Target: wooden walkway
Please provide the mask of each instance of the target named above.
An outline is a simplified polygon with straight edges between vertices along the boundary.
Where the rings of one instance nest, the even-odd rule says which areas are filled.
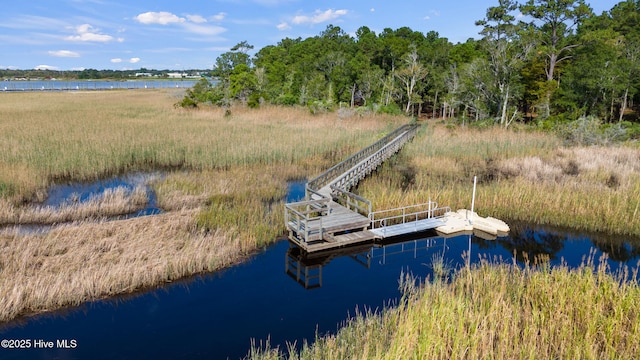
[[[331,168],[307,183],[305,200],[285,205],[285,222],[289,235],[289,240],[307,252],[320,251],[369,242],[373,240],[402,235],[434,228],[444,223],[439,219],[449,208],[438,208],[437,204],[431,202],[394,209],[372,212],[372,206],[370,201],[348,191],[386,160],[399,151],[405,143],[413,138],[417,129],[417,125],[404,125],[373,144]]]

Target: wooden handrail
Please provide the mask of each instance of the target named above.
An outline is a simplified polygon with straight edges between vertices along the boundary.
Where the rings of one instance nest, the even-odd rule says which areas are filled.
[[[397,138],[402,132],[409,132],[412,136],[417,128],[417,125],[413,125],[405,124],[382,138],[375,143],[362,150],[343,161],[335,165],[315,178],[309,181],[307,185],[310,189],[318,190],[327,185],[334,179],[337,174],[341,174],[343,173],[357,164],[363,159],[376,153],[392,140]]]

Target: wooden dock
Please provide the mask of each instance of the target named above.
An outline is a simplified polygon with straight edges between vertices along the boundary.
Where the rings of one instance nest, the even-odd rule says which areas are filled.
[[[370,201],[348,191],[386,160],[399,151],[405,143],[413,138],[417,129],[417,125],[404,125],[373,144],[331,168],[307,183],[305,200],[285,205],[285,224],[289,233],[289,240],[308,253],[370,242],[375,239],[382,239],[435,228],[445,223],[440,219],[449,209],[440,207],[435,203],[431,202],[394,209],[372,212],[372,205]]]

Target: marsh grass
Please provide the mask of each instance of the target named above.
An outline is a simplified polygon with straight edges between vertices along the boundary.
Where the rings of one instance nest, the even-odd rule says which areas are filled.
[[[276,173],[272,172],[276,167],[258,167],[250,169],[215,170],[195,173],[179,172],[168,174],[156,184],[159,196],[173,202],[165,214],[132,219],[103,222],[76,222],[57,227],[45,234],[24,235],[8,231],[0,232],[0,298],[6,299],[0,306],[0,322],[7,321],[21,315],[52,310],[108,296],[130,292],[161,284],[200,272],[218,270],[236,263],[251,255],[260,247],[275,241],[283,229],[283,198],[286,192],[286,180],[297,173],[293,170]],[[61,217],[64,211],[55,214]]]
[[[554,135],[531,132],[513,132],[500,129],[481,130],[463,129],[449,129],[436,125],[420,133],[405,150],[380,168],[376,175],[363,180],[358,189],[361,195],[371,200],[376,209],[392,208],[414,203],[422,203],[430,199],[450,208],[470,208],[473,176],[478,176],[479,182],[476,198],[476,210],[480,215],[543,224],[552,224],[575,229],[629,235],[640,235],[640,150],[621,145],[606,147],[563,147]]]
[[[407,287],[398,306],[378,313],[362,312],[351,318],[337,334],[318,337],[313,345],[304,344],[299,352],[273,348],[253,349],[249,357],[253,359],[351,359],[356,358],[379,359],[533,359],[603,358],[634,359],[640,351],[640,311],[636,305],[640,300],[640,289],[637,282],[629,280],[638,276],[637,272],[625,269],[613,275],[604,258],[596,266],[592,260],[573,270],[563,266],[551,268],[545,265],[520,267],[483,259],[480,264],[458,270],[450,279],[435,279],[415,288],[414,281],[406,281]]]
[[[59,206],[39,206],[35,205],[18,207],[4,199],[0,199],[0,225],[39,224],[52,224],[103,218],[132,213],[142,208],[148,203],[147,192],[145,186],[140,186],[130,191],[123,187],[108,189],[101,194],[92,197],[86,201],[66,203]]]
[[[209,232],[198,231],[194,224],[198,213],[196,209],[119,221],[68,224],[54,229],[45,235],[22,235],[0,234],[0,299],[0,322],[7,321],[21,315],[52,310],[108,296],[130,292],[178,279],[185,276],[205,271],[214,271],[238,262],[251,253],[238,250],[238,240],[219,229]]]
[[[85,93],[66,92],[56,93],[19,93],[4,94],[0,98],[0,169],[0,196],[16,202],[41,197],[47,185],[58,180],[85,181],[135,171],[170,169],[200,170],[262,165],[297,165],[310,167],[312,171],[320,170],[369,144],[400,122],[398,118],[361,118],[341,119],[333,114],[310,116],[307,111],[290,108],[265,107],[258,110],[234,108],[231,116],[225,117],[221,109],[213,107],[194,111],[178,110],[173,107],[173,90],[146,90]]]
[[[312,116],[303,110],[267,107],[259,110],[235,109],[226,118],[221,110],[213,107],[194,111],[175,110],[175,93],[168,90],[114,92],[3,94],[0,98],[0,214],[0,223],[58,223],[72,221],[45,234],[23,234],[6,230],[0,234],[0,323],[21,315],[52,310],[94,299],[135,291],[200,272],[217,270],[240,261],[261,246],[276,240],[283,230],[283,201],[288,180],[310,177],[381,137],[402,122],[401,118],[362,118],[342,119],[330,114]],[[168,170],[163,178],[154,183],[159,206],[167,212],[157,216],[96,223],[99,218],[127,213],[143,204],[142,189],[126,195],[121,188],[84,204],[71,204],[58,208],[32,206],[29,200],[45,200],[47,187],[58,181],[86,181],[129,172]]]

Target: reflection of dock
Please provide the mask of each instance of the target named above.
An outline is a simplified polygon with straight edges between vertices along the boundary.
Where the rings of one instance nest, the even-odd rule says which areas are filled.
[[[385,265],[391,259],[400,255],[410,255],[415,259],[436,248],[442,248],[444,252],[447,247],[447,236],[436,236],[424,238],[410,239],[404,238],[404,241],[398,242],[386,241],[374,244],[359,245],[314,252],[307,252],[297,246],[289,247],[285,257],[285,272],[294,280],[307,289],[311,289],[321,287],[323,283],[323,268],[333,260],[340,257],[349,257],[355,262],[368,269],[374,264]]]

